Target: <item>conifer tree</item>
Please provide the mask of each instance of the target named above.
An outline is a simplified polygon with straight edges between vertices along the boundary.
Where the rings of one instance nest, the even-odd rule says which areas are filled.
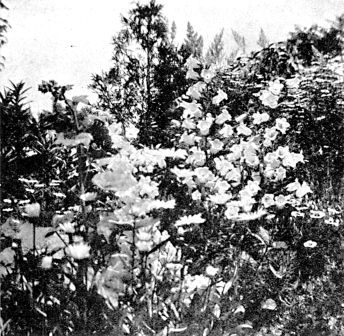
[[[223,39],[224,29],[222,29],[219,34],[216,34],[213,41],[210,46],[206,54],[206,59],[207,63],[217,64],[221,62],[224,56],[224,43]]]
[[[269,43],[269,42],[263,29],[261,27],[259,38],[257,42],[257,43],[260,47],[264,49],[264,48],[268,47]]]
[[[187,27],[187,32],[186,37],[182,46],[182,50],[187,56],[187,57],[191,55],[196,58],[201,58],[203,53],[203,37],[196,32],[195,33],[194,29],[189,21]]]

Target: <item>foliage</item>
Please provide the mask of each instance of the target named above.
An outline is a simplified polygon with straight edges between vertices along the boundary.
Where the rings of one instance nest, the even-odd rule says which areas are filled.
[[[52,111],[43,113],[37,123],[24,103],[24,84],[14,85],[1,96],[2,130],[9,131],[3,145],[5,164],[27,159],[27,150],[46,154],[46,164],[8,178],[9,182],[20,181],[22,192],[8,197],[4,203],[12,209],[1,227],[0,275],[1,279],[1,332],[5,335],[226,335],[341,335],[344,330],[342,269],[343,261],[342,154],[343,64],[340,58],[323,59],[307,68],[289,51],[286,43],[271,45],[248,57],[231,62],[225,70],[190,56],[184,65],[179,53],[168,38],[166,24],[160,15],[161,7],[152,2],[147,6],[137,5],[123,21],[125,27],[115,39],[114,71],[93,84],[102,98],[98,107],[91,106],[85,96],[67,98],[68,86],[60,86],[55,81],[43,82],[39,91],[53,95]],[[166,132],[159,140],[152,127],[143,135],[143,130],[152,119]],[[133,41],[140,48],[142,58],[129,51]],[[133,125],[136,114],[141,133]],[[171,111],[163,121],[159,119],[166,110]],[[237,35],[238,42],[244,44],[243,38]]]
[[[144,144],[155,144],[159,143],[168,144],[169,140],[168,127],[171,116],[174,101],[183,91],[186,84],[183,66],[185,60],[173,43],[173,38],[169,38],[166,22],[161,13],[162,6],[152,1],[147,5],[138,5],[129,13],[129,17],[122,17],[124,28],[114,39],[114,52],[113,56],[114,66],[108,73],[94,76],[92,87],[98,94],[100,101],[99,108],[108,109],[125,128],[128,122],[136,122],[139,132],[140,142]]]
[[[224,29],[222,29],[220,33],[216,35],[215,35],[214,39],[207,52],[205,57],[208,64],[219,64],[223,61],[224,55],[224,43],[223,39]]]
[[[187,24],[187,34],[183,44],[181,48],[181,52],[186,54],[185,55],[186,59],[190,56],[192,56],[196,58],[201,58],[203,53],[203,37],[196,32],[195,33],[194,29],[189,21]]]
[[[290,37],[287,41],[288,50],[298,57],[305,64],[309,66],[313,61],[318,59],[320,55],[324,55],[332,57],[340,55],[343,50],[344,28],[343,21],[344,23],[344,14],[339,16],[329,29],[324,28],[314,25],[311,27],[303,30],[298,27],[295,32],[290,33]]]
[[[6,37],[5,35],[9,27],[9,21],[2,17],[0,17],[0,50],[2,47],[6,42]],[[0,10],[8,10],[8,9],[3,1],[1,0],[0,3]],[[1,54],[0,57],[0,69],[4,66],[3,62],[4,60],[4,58]]]

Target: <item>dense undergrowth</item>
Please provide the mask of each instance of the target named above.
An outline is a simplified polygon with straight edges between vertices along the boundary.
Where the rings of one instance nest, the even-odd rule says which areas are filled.
[[[161,145],[156,127],[150,132],[139,127],[149,127],[145,120],[120,122],[115,109],[127,107],[124,101],[108,110],[90,105],[84,96],[68,97],[69,86],[60,86],[54,81],[41,83],[40,90],[53,98],[53,110],[41,114],[37,122],[23,100],[24,84],[16,85],[1,94],[2,151],[2,213],[0,266],[1,286],[1,334],[6,335],[306,335],[340,335],[344,334],[343,241],[343,98],[343,62],[341,57],[323,56],[305,65],[288,50],[288,44],[273,44],[247,58],[238,59],[225,67],[205,64],[190,55],[181,70],[185,74],[179,98],[169,105]],[[147,144],[150,135],[155,137],[151,144]]]

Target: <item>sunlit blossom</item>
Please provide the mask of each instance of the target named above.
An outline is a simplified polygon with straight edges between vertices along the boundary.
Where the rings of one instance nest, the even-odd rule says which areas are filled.
[[[242,123],[237,127],[236,131],[237,130],[238,135],[242,134],[246,136],[248,136],[252,134],[252,130],[249,128],[243,123]]]
[[[42,259],[41,264],[41,268],[46,269],[51,269],[52,267],[53,257],[51,256],[44,256]]]
[[[278,106],[278,101],[279,97],[268,90],[262,90],[259,99],[261,100],[262,104],[271,108],[274,109]]]
[[[305,196],[306,194],[311,193],[312,193],[312,191],[308,184],[305,182],[304,181],[296,191],[296,197],[301,198]]]
[[[207,120],[203,120],[199,121],[199,122],[197,126],[199,129],[201,135],[205,135],[204,136],[209,134],[210,127],[212,126],[212,120],[210,119],[205,119]]]
[[[216,74],[213,68],[211,67],[208,69],[203,69],[201,73],[202,78],[203,78],[206,83],[209,83]]]
[[[197,215],[184,216],[180,218],[180,219],[175,222],[175,226],[177,227],[180,226],[194,224],[201,224],[205,222],[205,220],[206,219],[202,218],[202,214],[195,214]]]
[[[91,247],[87,244],[82,242],[80,243],[76,243],[69,245],[68,246],[66,249],[66,254],[71,257],[78,260],[85,259],[90,257],[90,249]]]
[[[268,121],[270,118],[269,114],[265,112],[263,113],[261,113],[257,112],[252,115],[253,119],[253,124],[258,125],[259,125],[264,122]]]
[[[309,248],[313,248],[317,246],[317,242],[310,240],[307,241],[303,243],[304,247]]]
[[[26,204],[24,207],[25,214],[24,215],[28,217],[39,217],[40,215],[41,208],[39,203],[32,203],[30,204]]]
[[[233,128],[229,125],[225,125],[219,132],[223,137],[228,138],[232,136],[233,134]]]
[[[274,198],[274,194],[266,194],[262,197],[261,201],[264,207],[267,208],[273,206],[275,203]]]
[[[223,109],[221,113],[217,116],[215,122],[217,123],[215,124],[221,125],[225,123],[226,121],[230,121],[232,118],[227,109]]]
[[[222,150],[224,146],[223,142],[222,142],[218,139],[214,139],[216,140],[210,140],[209,142],[211,147],[210,148],[210,152],[213,154],[215,154]]]
[[[322,211],[310,210],[310,217],[313,218],[320,218],[318,219],[325,217],[325,213]]]
[[[215,105],[219,105],[222,101],[227,99],[227,95],[222,89],[218,89],[218,92],[216,96],[214,98],[213,96],[212,103]]]
[[[191,97],[197,100],[201,98],[203,90],[204,90],[206,86],[207,85],[203,82],[200,81],[196,83],[189,88],[186,94]]]
[[[230,194],[222,193],[217,193],[219,194],[211,195],[210,194],[209,199],[212,203],[221,205],[226,203],[231,199],[231,195]]]
[[[283,134],[285,134],[287,129],[291,126],[290,125],[287,121],[286,118],[277,118],[275,124],[276,129],[282,133]]]
[[[275,196],[275,205],[279,208],[281,209],[282,208],[286,205],[287,201],[286,197],[283,195],[277,195],[279,196]]]
[[[207,275],[211,277],[213,277],[219,272],[219,268],[218,267],[214,267],[210,265],[209,264],[206,268],[205,272],[206,274]]]

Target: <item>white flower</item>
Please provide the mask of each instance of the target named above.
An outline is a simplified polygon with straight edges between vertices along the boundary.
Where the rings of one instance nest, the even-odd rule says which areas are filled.
[[[262,90],[259,99],[261,100],[262,104],[269,107],[273,109],[277,107],[278,105],[278,101],[279,97],[271,92],[267,90]]]
[[[306,194],[311,193],[312,193],[312,191],[309,186],[306,182],[303,182],[300,186],[296,191],[296,197],[301,198],[305,196]]]
[[[206,83],[209,83],[216,74],[213,68],[208,68],[210,69],[203,69],[201,73],[202,78],[203,78]]]
[[[216,268],[210,265],[209,264],[206,268],[205,272],[206,274],[207,275],[211,277],[213,277],[219,272],[219,268]]]
[[[201,98],[203,90],[205,89],[206,85],[204,82],[200,82],[200,81],[196,83],[189,88],[186,94],[192,98],[196,99],[197,100]]]
[[[228,109],[223,109],[221,113],[222,114],[219,114],[216,118],[216,122],[215,120],[216,124],[217,124],[221,125],[227,121],[230,121],[232,118],[228,111],[226,110]]]
[[[183,120],[182,127],[183,127],[190,130],[193,129],[197,128],[196,127],[195,122],[191,119],[189,118],[187,118]]]
[[[277,128],[271,127],[273,128],[269,128],[265,130],[265,134],[264,135],[265,139],[272,141],[274,141],[278,135],[278,133],[276,129]]]
[[[49,269],[52,268],[52,264],[53,258],[50,256],[44,256],[42,259],[41,264],[41,268],[45,269]]]
[[[269,87],[268,90],[272,93],[276,95],[279,95],[281,92],[283,88],[283,83],[282,85],[278,79],[277,79],[274,81],[269,83]]]
[[[210,127],[212,126],[213,120],[211,118],[207,118],[207,119],[199,121],[198,125],[197,125],[200,131],[201,135],[203,135],[205,136],[209,134]]]
[[[230,194],[222,193],[217,193],[219,194],[211,195],[210,194],[209,199],[212,203],[220,205],[227,203],[230,200],[231,196]]]
[[[219,139],[214,139],[216,140],[211,140],[209,141],[211,146],[210,151],[213,154],[217,153],[222,150],[224,145]]]
[[[276,123],[275,125],[276,129],[282,133],[283,134],[285,134],[287,129],[291,126],[290,125],[287,121],[286,118],[278,118],[276,119]]]
[[[300,79],[296,77],[289,79],[285,79],[286,85],[288,88],[289,89],[296,89],[298,88],[300,83]]]
[[[201,217],[202,215],[203,214],[198,214],[196,215],[184,216],[180,218],[180,219],[176,221],[175,225],[176,227],[185,225],[196,224],[200,224],[205,222],[205,219]]]
[[[218,93],[214,98],[213,96],[212,103],[215,105],[219,105],[222,101],[227,99],[228,98],[226,93],[221,89],[218,89]]]
[[[285,196],[283,195],[277,195],[279,196],[275,196],[275,205],[279,208],[283,208],[287,202],[287,200]]]
[[[229,125],[225,125],[219,132],[224,138],[228,138],[232,136],[233,134],[233,128]]]
[[[190,146],[194,145],[195,141],[195,134],[189,134],[186,132],[184,132],[181,137],[180,140],[181,142],[186,144]]]
[[[183,115],[183,117],[184,119],[192,117],[199,118],[203,115],[203,112],[201,110],[201,105],[200,105],[194,101],[190,103],[184,101],[179,105],[184,108]]]
[[[252,115],[253,119],[253,124],[259,125],[260,124],[269,120],[270,119],[269,114],[265,112],[261,114],[262,113],[257,112]]]
[[[191,196],[193,200],[197,201],[201,200],[201,198],[202,194],[197,190],[193,192]]]
[[[313,248],[317,246],[317,243],[315,241],[309,240],[307,241],[303,244],[305,246],[303,247],[309,248]]]
[[[248,136],[252,134],[252,130],[249,128],[243,123],[242,123],[237,127],[237,131],[238,135],[242,134],[246,136]]]
[[[325,213],[322,211],[320,211],[310,210],[310,217],[313,218],[320,218],[318,219],[325,217]]]
[[[273,206],[275,204],[274,199],[274,195],[272,194],[265,194],[262,199],[261,201],[265,208],[267,208]]]
[[[91,247],[87,244],[83,242],[79,243],[75,243],[67,246],[69,247],[66,248],[66,254],[71,257],[78,260],[79,260],[91,257],[90,256],[90,249]]]
[[[239,213],[239,207],[236,205],[232,203],[227,203],[226,212],[225,210],[225,215],[228,219],[232,219],[237,217]]]
[[[24,208],[25,214],[28,217],[39,217],[40,215],[40,204],[38,203],[33,203],[31,204],[26,204]]]

